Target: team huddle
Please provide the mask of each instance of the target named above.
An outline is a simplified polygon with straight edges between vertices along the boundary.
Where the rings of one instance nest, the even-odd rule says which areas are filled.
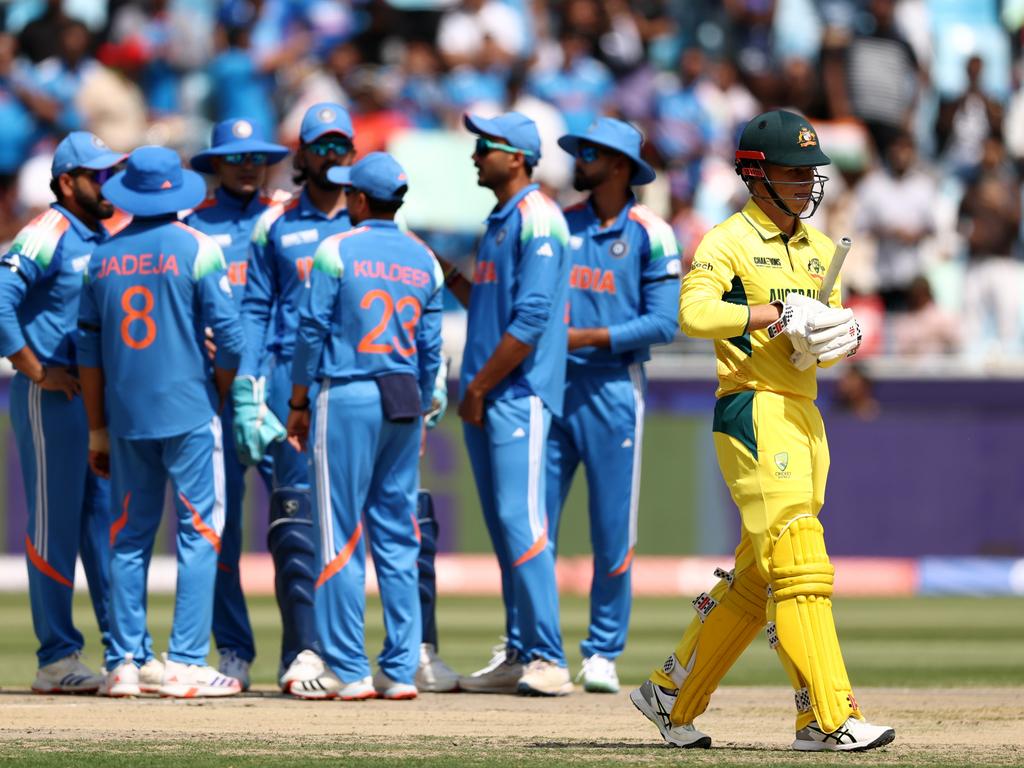
[[[892,742],[894,730],[864,722],[847,678],[831,614],[832,571],[817,515],[823,503],[829,452],[815,401],[815,369],[856,353],[861,329],[835,287],[824,303],[813,298],[831,259],[829,239],[801,222],[820,202],[828,160],[806,120],[779,110],[753,118],[740,139],[736,169],[752,194],[747,206],[706,236],[680,289],[680,258],[673,231],[631,191],[654,180],[639,130],[607,117],[557,143],[575,158],[574,187],[589,197],[564,212],[530,180],[542,149],[536,125],[521,113],[466,118],[479,183],[496,195],[470,278],[395,222],[410,182],[395,158],[376,151],[355,162],[352,122],[341,105],[321,102],[306,112],[293,162],[298,193],[264,197],[268,167],[289,155],[244,118],[223,121],[187,171],[173,151],[148,145],[123,156],[87,132],[72,133],[56,148],[51,186],[58,201],[23,230],[0,262],[0,350],[16,368],[10,405],[30,512],[26,542],[33,623],[40,643],[35,692],[183,697],[235,695],[248,688],[255,645],[239,577],[244,473],[254,466],[270,492],[268,541],[283,629],[278,679],[283,693],[305,699],[411,699],[423,691],[562,696],[575,690],[561,637],[555,566],[560,513],[580,462],[586,471],[594,562],[590,619],[578,680],[587,692],[618,692],[615,662],[626,646],[638,521],[646,359],[678,330],[715,340],[720,384],[714,422],[716,452],[743,522],[735,569],[693,603],[697,613],[674,653],[629,698],[671,745],[708,748],[712,740],[693,726],[725,672],[764,626],[792,682],[797,704],[795,749],[857,751]],[[437,527],[429,494],[418,489],[423,435],[447,409],[446,370],[441,352],[441,307],[445,288],[468,310],[458,412],[482,510],[501,572],[506,636],[486,667],[461,677],[438,657],[434,578]],[[170,480],[177,520],[178,579],[169,648],[158,660],[146,625],[146,575]],[[81,556],[105,648],[104,670],[94,673],[79,658],[84,642],[71,618],[74,566]],[[386,640],[373,671],[364,642],[366,539],[380,586]],[[207,665],[211,631],[220,656],[217,668]],[[216,177],[213,195],[197,171]]]

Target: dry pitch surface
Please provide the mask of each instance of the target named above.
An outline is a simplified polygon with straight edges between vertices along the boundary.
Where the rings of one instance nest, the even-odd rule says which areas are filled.
[[[625,693],[611,696],[578,693],[566,699],[529,699],[501,696],[425,695],[415,702],[314,703],[291,700],[268,690],[219,701],[128,700],[43,696],[7,691],[0,693],[0,762],[28,765],[169,765],[198,766],[348,764],[458,765],[562,765],[683,764],[728,766],[833,764],[923,766],[1024,766],[1024,688],[858,689],[858,698],[874,721],[891,724],[898,733],[894,745],[861,755],[801,755],[787,750],[792,731],[792,696],[780,688],[724,687],[698,723],[716,742],[712,751],[675,750],[663,745],[657,732],[630,704]]]

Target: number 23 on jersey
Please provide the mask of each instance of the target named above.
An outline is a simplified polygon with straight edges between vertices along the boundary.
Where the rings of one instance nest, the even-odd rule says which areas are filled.
[[[412,296],[403,296],[396,300],[387,292],[381,289],[374,289],[365,293],[360,303],[360,308],[364,310],[376,310],[378,305],[383,305],[383,311],[378,323],[362,337],[357,348],[357,352],[369,354],[389,354],[394,351],[404,357],[410,357],[416,353],[415,330],[422,313],[422,308],[418,299]],[[390,340],[384,339],[396,314],[400,326],[404,331],[404,339],[397,334],[391,335]]]

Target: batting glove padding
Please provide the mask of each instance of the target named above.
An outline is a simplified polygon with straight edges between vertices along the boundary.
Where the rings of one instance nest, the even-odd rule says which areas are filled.
[[[256,465],[261,461],[270,443],[284,440],[287,436],[287,430],[265,402],[266,383],[264,377],[241,376],[234,379],[231,391],[234,410],[234,440],[239,459],[244,465]]]
[[[812,337],[816,334],[825,334],[819,338],[832,337],[827,334],[829,330],[854,322],[852,310],[841,308],[832,308],[812,298],[796,293],[788,293],[785,303],[775,302],[780,308],[780,318],[766,328],[770,338],[774,338],[784,333],[790,340],[794,349],[791,359],[792,364],[800,370],[805,370],[818,362],[819,356],[811,349]]]
[[[852,356],[857,352],[862,340],[862,332],[858,321],[851,314],[850,320],[845,323],[812,332],[807,339],[810,353],[820,362],[826,362]]]

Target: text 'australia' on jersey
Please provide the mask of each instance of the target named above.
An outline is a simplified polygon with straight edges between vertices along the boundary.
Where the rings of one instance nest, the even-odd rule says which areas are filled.
[[[801,222],[792,238],[785,239],[780,231],[754,202],[750,200],[744,209],[710,231],[697,249],[691,269],[683,279],[680,303],[680,322],[682,330],[690,336],[715,339],[719,384],[718,397],[742,390],[764,390],[814,399],[818,393],[815,367],[800,372],[790,363],[793,346],[785,333],[770,340],[767,330],[749,331],[749,307],[785,300],[787,293],[797,293],[816,298],[836,246],[825,234]],[[829,306],[841,307],[840,284],[838,280],[829,297]]]
[[[82,279],[92,252],[106,237],[105,230],[93,231],[57,203],[35,218],[19,232],[9,250],[0,260],[0,356],[9,356],[28,345],[43,364],[73,366],[76,361],[75,339]]]
[[[81,365],[104,369],[106,388],[106,407],[111,435],[129,439],[160,438],[183,434],[209,421],[215,413],[216,396],[210,379],[203,340],[205,327],[212,327],[217,348],[217,367],[235,369],[242,349],[242,335],[222,252],[210,238],[178,221],[138,219],[94,251],[82,293],[79,321],[79,356]]]
[[[332,218],[316,208],[304,189],[300,195],[284,203],[272,205],[258,220],[253,231],[251,257],[248,269],[246,290],[242,305],[242,319],[246,342],[246,350],[239,368],[239,375],[257,375],[262,373],[268,352],[281,360],[290,360],[294,348],[298,316],[317,248],[329,236],[347,231],[352,227],[346,210],[340,211]]]
[[[580,328],[608,327],[611,343],[611,348],[585,347],[570,351],[569,366],[577,365],[619,368],[650,359],[650,345],[671,342],[677,329],[680,264],[679,250],[671,227],[647,208],[631,200],[612,224],[604,228],[589,201],[564,212],[570,231],[569,248],[571,267],[569,280],[570,326]]]
[[[569,260],[566,250],[568,235],[565,219],[555,203],[540,192],[537,185],[529,185],[489,216],[486,230],[478,249],[468,314],[467,337],[461,371],[461,386],[463,391],[493,353],[505,332],[533,348],[528,357],[487,396],[488,401],[538,395],[555,415],[561,414],[567,349],[567,304]]]
[[[429,409],[433,386],[440,359],[443,274],[433,253],[418,238],[403,232],[391,221],[369,220],[353,230],[327,238],[316,251],[309,289],[300,314],[298,337],[293,364],[293,382],[308,385],[312,380],[329,377],[333,380],[374,378],[382,374],[409,373],[419,381],[424,410]]]
[[[274,202],[272,198],[257,194],[243,199],[219,187],[214,193],[183,219],[185,223],[211,237],[221,248],[227,265],[228,275],[236,304],[240,310],[244,297],[254,229],[257,221]]]

